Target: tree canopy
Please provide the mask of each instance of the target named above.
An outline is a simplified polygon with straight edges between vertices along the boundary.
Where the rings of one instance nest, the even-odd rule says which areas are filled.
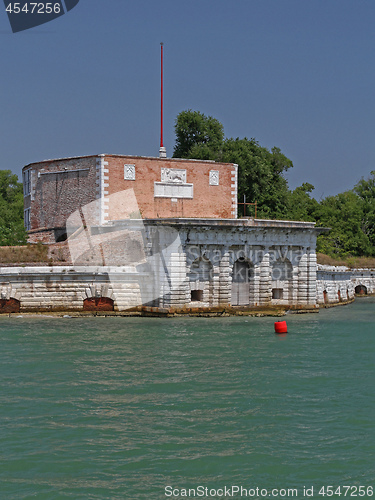
[[[220,161],[238,164],[238,200],[242,203],[245,196],[248,203],[258,202],[258,217],[291,220],[315,221],[317,226],[330,227],[331,231],[318,237],[318,251],[334,257],[361,256],[375,256],[375,169],[367,180],[362,179],[352,190],[318,201],[312,197],[313,185],[306,182],[293,190],[289,189],[285,174],[293,165],[292,161],[284,155],[278,147],[274,147],[270,150],[262,146],[253,138],[225,138],[223,125],[216,119],[196,111],[188,110],[180,113],[177,117],[175,126],[176,142],[174,157]],[[240,216],[244,213],[240,207]]]
[[[323,226],[331,228],[330,232],[319,237],[318,244],[318,250],[322,253],[335,257],[340,257],[369,255],[373,255],[373,248],[368,237],[362,229],[362,223],[364,212],[364,207],[362,201],[355,192],[352,190],[334,196],[330,196],[322,200],[315,210],[315,218],[319,226]]]
[[[354,192],[357,194],[361,201],[362,211],[361,228],[368,238],[372,246],[375,247],[375,171],[371,171],[370,176],[367,180],[361,179],[358,184],[354,188]]]
[[[177,117],[175,126],[176,142],[173,156],[176,158],[192,158],[217,160],[221,149],[224,137],[223,125],[216,119],[210,116],[206,116],[198,111],[187,110],[180,113]]]
[[[198,111],[187,110],[178,114],[175,125],[176,141],[173,157],[220,161],[235,163],[239,165],[238,182],[238,192],[241,202],[245,196],[248,203],[257,202],[259,217],[281,217],[286,210],[288,193],[288,188],[284,173],[293,166],[292,162],[283,154],[280,149],[275,147],[270,152],[266,147],[261,147],[255,139],[225,138],[223,125],[215,118],[203,114]]]
[[[231,139],[224,140],[222,157],[223,161],[238,164],[238,195],[241,202],[245,198],[247,202],[252,203],[257,202],[259,217],[280,218],[285,214],[287,207],[288,189],[287,182],[284,176],[284,172],[288,169],[293,166],[291,161],[284,156],[278,148],[273,148],[270,152],[266,147],[261,147],[255,139]]]
[[[26,243],[27,235],[24,228],[23,207],[23,197],[22,184],[18,182],[18,177],[9,170],[0,170],[0,245],[17,245]]]

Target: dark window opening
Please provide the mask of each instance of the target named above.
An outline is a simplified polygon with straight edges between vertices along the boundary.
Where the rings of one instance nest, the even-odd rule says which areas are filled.
[[[23,186],[24,196],[26,196],[30,195],[31,191],[31,169],[29,169],[23,172]]]
[[[191,293],[191,300],[192,302],[199,301],[203,301],[203,290],[192,290]]]
[[[274,288],[273,290],[272,288],[272,299],[282,299],[283,297],[283,289],[278,288]]]
[[[65,233],[61,235],[56,239],[56,243],[62,242],[67,240],[67,233]]]
[[[57,243],[62,242],[67,240],[67,231],[65,227],[62,227],[54,230],[55,242]]]

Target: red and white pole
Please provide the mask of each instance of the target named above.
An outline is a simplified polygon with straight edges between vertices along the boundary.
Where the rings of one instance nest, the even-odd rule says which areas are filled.
[[[161,123],[160,138],[160,142],[159,157],[162,158],[166,158],[166,148],[164,147],[163,140],[163,47],[164,43],[161,43]]]

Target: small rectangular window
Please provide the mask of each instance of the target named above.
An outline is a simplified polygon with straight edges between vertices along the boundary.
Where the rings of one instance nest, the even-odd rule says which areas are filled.
[[[31,169],[29,169],[23,172],[23,188],[24,196],[27,196],[31,194]]]
[[[283,297],[283,289],[275,288],[273,289],[272,290],[272,299],[282,299]]]
[[[26,230],[29,231],[31,229],[30,218],[30,210],[29,208],[24,210],[24,225]]]
[[[200,301],[204,300],[203,299],[203,290],[192,290],[191,293],[191,302]]]

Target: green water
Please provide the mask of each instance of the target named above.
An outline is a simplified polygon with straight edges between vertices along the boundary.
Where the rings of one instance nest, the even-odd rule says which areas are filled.
[[[218,490],[218,494],[198,498],[232,498],[218,495],[221,488],[237,485],[246,488],[297,488],[299,498],[303,498],[303,487],[314,488],[314,498],[325,498],[318,493],[321,486],[375,486],[374,392],[375,380],[375,300],[363,299],[349,306],[322,311],[318,314],[286,316],[289,334],[282,338],[273,334],[274,318],[182,318],[174,319],[108,318],[0,318],[1,345],[0,468],[0,499],[148,499],[185,498],[165,495],[167,484],[179,490],[201,486]],[[370,490],[362,495],[357,497],[372,498]],[[354,498],[352,488],[345,496]],[[271,498],[291,498],[279,495]]]

